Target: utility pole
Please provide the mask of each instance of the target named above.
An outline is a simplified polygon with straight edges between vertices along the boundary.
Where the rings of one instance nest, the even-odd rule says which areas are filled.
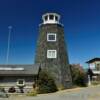
[[[10,63],[9,62],[9,57],[10,45],[10,40],[11,36],[12,26],[8,26],[9,33],[8,34],[8,40],[7,51],[6,60],[6,64]]]

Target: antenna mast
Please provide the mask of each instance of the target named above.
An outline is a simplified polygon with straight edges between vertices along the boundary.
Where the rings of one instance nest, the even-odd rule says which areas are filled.
[[[12,26],[8,26],[9,33],[8,36],[8,40],[7,51],[6,60],[6,64],[10,63],[9,62],[9,57],[10,45],[10,40],[11,36]]]

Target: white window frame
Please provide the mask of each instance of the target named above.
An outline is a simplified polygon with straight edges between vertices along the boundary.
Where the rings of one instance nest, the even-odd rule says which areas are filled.
[[[47,58],[52,58],[57,58],[57,50],[47,50]],[[55,52],[55,53],[54,57],[52,55],[51,56],[49,52]]]
[[[57,37],[56,33],[47,33],[47,41],[52,42],[56,42],[56,37]],[[49,40],[49,36],[51,35],[54,35],[55,36],[55,40]]]
[[[24,79],[18,79],[17,82],[17,86],[24,86],[25,84],[25,80]],[[23,81],[23,84],[19,84],[19,82],[20,80]]]

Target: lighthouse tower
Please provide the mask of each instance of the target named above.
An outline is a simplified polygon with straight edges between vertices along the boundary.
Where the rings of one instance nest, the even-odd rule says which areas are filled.
[[[72,85],[72,80],[70,70],[69,64],[67,51],[64,39],[64,28],[62,24],[60,24],[60,18],[61,16],[59,14],[55,13],[47,13],[42,16],[43,23],[41,25],[40,23],[39,30],[39,36],[37,46],[37,50],[36,54],[35,63],[38,64],[36,63],[40,64],[41,69],[43,70],[47,70],[49,74],[51,74],[54,79],[56,84],[58,87],[59,89],[59,87],[70,88]]]

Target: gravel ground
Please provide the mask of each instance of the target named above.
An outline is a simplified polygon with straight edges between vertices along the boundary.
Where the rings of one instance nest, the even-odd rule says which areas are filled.
[[[55,93],[48,94],[44,94],[32,97],[25,96],[21,95],[17,96],[11,96],[8,98],[0,98],[0,100],[100,100],[100,86],[95,86],[93,87],[82,88],[72,89],[66,90]]]

